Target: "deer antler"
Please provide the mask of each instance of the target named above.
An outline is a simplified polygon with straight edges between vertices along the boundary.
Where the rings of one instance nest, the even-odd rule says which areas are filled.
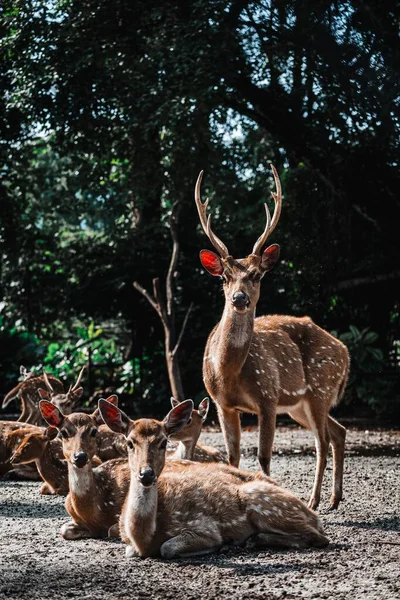
[[[43,375],[46,386],[51,394],[54,394],[54,390],[49,381],[47,374],[45,370],[43,370]]]
[[[272,192],[271,193],[275,203],[274,214],[272,220],[269,211],[267,204],[265,202],[265,207],[267,218],[267,222],[263,233],[258,239],[253,247],[252,254],[256,255],[260,254],[262,249],[265,244],[268,237],[274,230],[278,222],[281,213],[282,205],[282,192],[280,180],[277,172],[274,166],[270,164],[274,177],[276,188],[276,193]]]
[[[68,392],[68,393],[72,391],[73,392],[77,389],[79,385],[83,375],[85,368],[86,370],[86,365],[84,365],[81,370],[78,376],[78,378],[74,386],[73,387],[71,386],[69,391]]]
[[[222,258],[226,258],[229,254],[228,250],[224,243],[213,233],[211,226],[211,218],[210,214],[207,219],[206,211],[208,206],[209,200],[207,199],[203,204],[200,196],[200,189],[204,171],[201,171],[198,177],[195,188],[195,200],[200,219],[200,221],[204,231],[210,240],[211,242]]]

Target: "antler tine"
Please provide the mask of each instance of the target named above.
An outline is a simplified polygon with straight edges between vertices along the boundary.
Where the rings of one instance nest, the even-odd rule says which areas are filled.
[[[281,212],[282,206],[282,192],[280,180],[277,172],[274,165],[270,164],[273,174],[275,182],[276,188],[276,193],[272,192],[271,193],[275,203],[274,212],[272,222],[268,208],[266,204],[265,205],[267,216],[267,223],[263,233],[258,239],[255,244],[253,248],[252,254],[256,255],[261,253],[262,248],[266,242],[266,241],[269,236],[274,230],[279,220]]]
[[[199,174],[196,184],[195,189],[195,202],[197,207],[200,220],[202,226],[204,231],[217,251],[218,251],[222,258],[226,258],[229,254],[228,250],[224,243],[214,234],[211,228],[211,216],[207,217],[206,212],[209,202],[208,198],[204,203],[202,203],[200,193],[201,184],[204,172],[203,169]]]
[[[78,376],[78,378],[75,384],[71,389],[70,391],[75,391],[78,387],[82,378],[85,368],[86,370],[86,365],[84,365],[81,370]]]
[[[48,389],[50,393],[54,394],[54,390],[51,385],[48,378],[46,371],[43,368],[43,375],[46,386]]]

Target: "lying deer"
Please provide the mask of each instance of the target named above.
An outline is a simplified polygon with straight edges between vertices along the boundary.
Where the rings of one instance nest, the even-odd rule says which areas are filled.
[[[328,543],[317,515],[297,498],[277,485],[263,474],[253,474],[227,465],[198,463],[186,461],[165,461],[168,437],[180,431],[189,421],[193,407],[192,400],[184,401],[171,410],[162,422],[152,419],[131,420],[118,407],[102,399],[99,403],[99,410],[104,420],[113,431],[124,434],[127,440],[130,474],[129,491],[123,506],[120,521],[120,530],[123,541],[128,544],[125,555],[147,557],[160,555],[164,558],[178,558],[215,552],[225,543],[242,544],[251,537],[253,544],[290,548],[325,547]]]
[[[59,431],[54,427],[38,428],[33,431],[24,432],[22,440],[9,460],[13,466],[28,464],[34,462],[40,475],[44,482],[40,489],[40,493],[44,495],[56,494],[61,495],[67,495],[68,491],[68,471],[66,462],[63,458],[60,440],[55,438]]]
[[[51,375],[39,376],[32,372],[27,371],[26,367],[20,366],[20,373],[23,379],[4,397],[2,404],[2,409],[5,409],[14,399],[19,399],[21,406],[21,414],[18,420],[21,422],[26,422],[35,425],[42,425],[43,422],[38,405],[39,398],[38,395],[38,390],[41,389],[44,391],[51,389],[54,395],[59,396],[65,395],[63,384],[56,378]]]
[[[0,478],[14,469],[19,476],[25,474],[16,470],[10,460],[16,449],[20,444],[27,432],[37,431],[41,432],[43,428],[24,423],[13,421],[0,421]],[[29,479],[38,479],[38,473],[32,470],[28,473],[25,469],[26,475]]]
[[[66,416],[51,402],[42,399],[40,403],[40,410],[46,422],[59,430],[62,440],[63,453],[67,462],[69,491],[66,501],[66,509],[72,520],[61,527],[61,535],[66,539],[76,539],[96,537],[118,536],[118,520],[126,493],[128,489],[130,476],[127,460],[123,458],[108,461],[93,469],[91,461],[98,451],[97,437],[99,425],[102,421],[98,410],[91,414],[76,413]],[[110,397],[111,401],[116,397]]]
[[[168,453],[168,459],[181,459],[192,460],[200,462],[226,462],[224,457],[220,451],[211,447],[199,444],[198,441],[200,435],[209,410],[209,398],[204,398],[200,403],[198,409],[193,409],[191,417],[189,421],[185,427],[177,433],[170,436],[170,440],[179,442],[177,448],[169,455]],[[178,406],[180,402],[171,397],[171,401],[172,407]]]
[[[199,195],[203,172],[199,175],[195,190],[195,200],[202,227],[219,255],[205,249],[200,252],[201,263],[210,274],[222,279],[225,298],[225,305],[222,318],[209,335],[203,361],[203,375],[206,389],[216,404],[230,464],[238,467],[240,458],[240,413],[253,413],[258,415],[259,427],[259,444],[258,457],[262,470],[269,476],[276,421],[276,414],[287,413],[304,427],[311,430],[316,438],[317,464],[314,485],[309,504],[314,509],[318,506],[329,445],[333,448],[333,484],[330,506],[335,509],[342,498],[342,486],[346,429],[329,415],[329,410],[338,403],[344,394],[349,372],[349,354],[345,345],[315,324],[310,318],[275,315],[255,318],[255,310],[260,294],[260,279],[274,267],[279,257],[280,248],[276,243],[263,250],[267,240],[278,224],[282,203],[281,183],[275,169],[271,164],[278,193],[273,193],[275,208],[272,220],[266,203],[266,227],[247,258],[233,259],[225,245],[211,229],[211,217],[206,215],[208,200],[203,204]]]

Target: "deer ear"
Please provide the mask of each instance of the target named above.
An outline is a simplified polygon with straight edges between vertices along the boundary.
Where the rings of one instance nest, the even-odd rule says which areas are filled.
[[[83,387],[80,387],[78,388],[72,392],[72,395],[77,399],[81,398],[82,395],[84,390],[83,391]]]
[[[163,421],[164,428],[167,436],[179,432],[188,422],[191,416],[194,404],[192,400],[185,400],[172,409],[167,415]]]
[[[114,394],[110,396],[105,400],[108,402],[114,405],[114,406],[118,406],[118,396],[115,394]]]
[[[51,397],[49,392],[50,391],[39,388],[38,391],[39,394],[42,399],[46,400],[50,400]]]
[[[261,265],[261,269],[265,272],[272,270],[279,258],[280,252],[280,248],[278,244],[273,244],[264,251],[262,255]]]
[[[200,260],[202,265],[211,275],[216,276],[220,276],[223,272],[223,266],[221,260],[219,256],[213,252],[208,250],[200,250]]]
[[[58,430],[56,427],[50,426],[46,429],[45,433],[46,439],[50,441],[56,438],[58,434]]]
[[[54,427],[59,428],[64,420],[64,416],[61,412],[55,405],[50,402],[46,400],[41,400],[39,404],[40,410],[43,417],[48,424]]]
[[[198,409],[198,413],[204,422],[206,418],[208,413],[209,408],[209,404],[210,402],[208,397],[207,397],[203,399],[199,405]]]
[[[126,436],[128,433],[132,422],[126,414],[113,404],[104,399],[100,399],[99,402],[98,409],[103,420],[109,428],[113,431],[117,433],[122,433]]]
[[[173,408],[179,405],[179,401],[177,400],[173,397],[171,397],[170,400],[171,404]]]

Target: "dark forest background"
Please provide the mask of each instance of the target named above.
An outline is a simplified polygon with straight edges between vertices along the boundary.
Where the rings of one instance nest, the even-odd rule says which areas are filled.
[[[284,203],[281,220],[271,240],[281,245],[281,261],[263,285],[257,313],[308,314],[319,324],[338,335],[350,348],[353,363],[350,384],[341,411],[350,415],[400,421],[400,335],[399,262],[400,184],[399,156],[400,2],[396,0],[333,1],[303,0],[228,1],[213,0],[155,1],[132,0],[4,0],[1,9],[1,137],[0,392],[7,392],[18,378],[20,364],[50,371],[69,384],[83,363],[91,363],[85,384],[86,400],[97,391],[117,390],[131,414],[166,412],[170,393],[164,354],[164,334],[158,314],[132,286],[134,279],[151,291],[153,277],[160,276],[162,286],[173,250],[168,221],[174,202],[178,207],[177,233],[181,250],[173,279],[178,329],[193,302],[179,355],[185,396],[199,399],[203,391],[201,363],[207,335],[222,313],[223,301],[220,284],[201,270],[198,251],[211,246],[200,228],[192,194],[199,169],[205,169],[203,197],[210,197],[214,228],[237,258],[248,254],[264,226],[264,205],[274,184],[269,163],[275,164],[282,180]]]

